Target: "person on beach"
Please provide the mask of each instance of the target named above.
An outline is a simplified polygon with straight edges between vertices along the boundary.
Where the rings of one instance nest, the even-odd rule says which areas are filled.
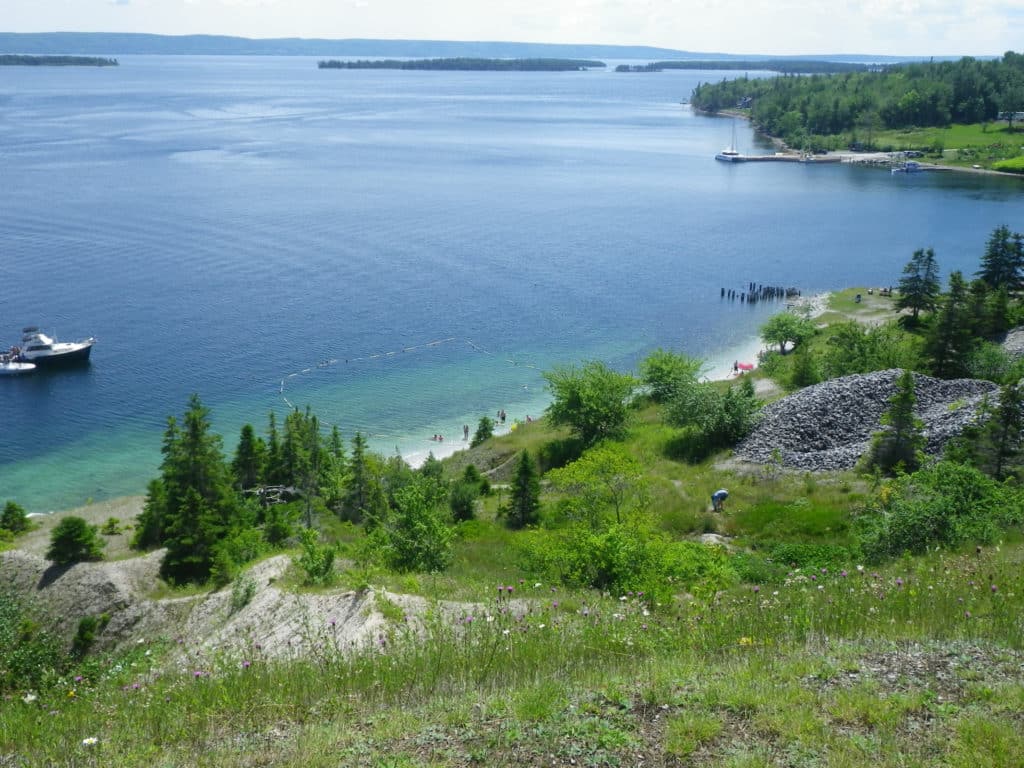
[[[464,424],[463,426],[464,440],[464,441],[468,441],[469,437],[469,426]]]
[[[713,511],[720,513],[724,512],[724,502],[729,494],[727,490],[723,488],[716,491],[711,497]]]

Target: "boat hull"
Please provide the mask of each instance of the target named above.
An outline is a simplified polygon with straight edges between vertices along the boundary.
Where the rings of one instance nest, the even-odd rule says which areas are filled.
[[[31,363],[41,368],[77,364],[88,362],[94,342],[84,342],[79,344],[69,344],[67,350],[52,350],[45,353],[22,353],[21,358],[22,362]]]
[[[28,374],[36,370],[35,364],[15,361],[9,361],[0,363],[0,376],[12,376]]]

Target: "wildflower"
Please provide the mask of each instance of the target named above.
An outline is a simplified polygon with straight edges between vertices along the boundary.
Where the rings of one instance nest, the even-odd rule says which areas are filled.
[[[587,618],[590,614],[589,608],[585,606],[582,610],[582,615]]]
[[[826,568],[821,568],[821,572],[823,575],[828,573],[828,569]]]
[[[751,646],[755,643],[752,638],[747,636],[739,637],[738,644],[741,646]]]
[[[756,594],[760,592],[760,588],[759,585],[754,585],[752,589],[755,594]]]
[[[964,614],[965,618],[970,619],[971,617],[971,613],[969,610],[964,612],[966,613]]]
[[[902,587],[904,583],[903,579],[899,577],[895,580],[896,587]]]
[[[38,697],[34,693],[28,692],[22,699],[25,704],[30,704],[36,701]]]
[[[626,601],[627,599],[628,598],[624,595],[619,598],[620,602],[622,601]]]
[[[777,596],[780,594],[778,590],[774,590],[772,594],[773,596]]]
[[[90,747],[95,745],[99,742],[97,737],[87,737],[82,740],[83,746]]]
[[[534,588],[539,588],[543,585],[539,582],[534,584]]]
[[[558,601],[553,601],[552,603],[552,607],[553,609],[557,609],[559,605]]]
[[[78,683],[82,681],[84,676],[80,675],[76,675],[74,678],[74,682]]]
[[[251,660],[243,660],[241,665],[243,669],[247,669],[250,668],[251,664]]]
[[[140,683],[136,682],[131,685],[133,690],[139,690],[140,686]]]
[[[543,623],[538,625],[538,629],[543,629],[547,626]]]
[[[506,587],[507,593],[511,595],[511,594],[513,591],[514,587],[510,585]]]
[[[996,585],[992,583],[991,587],[991,591],[992,593],[996,593],[998,590]]]
[[[864,566],[862,565],[857,565],[856,568],[857,571],[863,573],[864,569]]]
[[[848,575],[847,571],[845,569],[840,572],[840,576],[845,579]]]
[[[493,623],[495,619],[496,618],[492,615],[487,615],[486,618],[486,622],[489,623]]]
[[[817,575],[815,574],[811,574],[810,577],[810,579],[816,581],[817,579]]]
[[[76,696],[76,692],[74,689],[70,689],[67,694],[68,699],[69,698],[75,698]]]
[[[504,629],[502,633],[504,636],[508,636],[510,634],[510,630],[506,628],[507,629]]]
[[[204,673],[200,670],[196,670],[195,672],[194,670],[194,678],[198,679],[202,677]]]

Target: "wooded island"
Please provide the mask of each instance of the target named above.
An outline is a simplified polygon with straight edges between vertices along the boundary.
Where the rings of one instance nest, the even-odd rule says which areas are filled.
[[[530,58],[508,59],[459,57],[455,58],[443,58],[408,60],[387,59],[346,61],[336,60],[319,61],[319,69],[383,69],[457,71],[579,71],[595,68],[605,68],[606,64],[600,61],[576,59]]]

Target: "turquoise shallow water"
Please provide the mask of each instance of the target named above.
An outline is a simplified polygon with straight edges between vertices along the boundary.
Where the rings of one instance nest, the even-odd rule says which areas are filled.
[[[0,344],[15,343],[21,325],[38,324],[64,337],[96,335],[100,340],[89,368],[0,383],[0,495],[40,512],[143,490],[156,468],[165,418],[182,410],[191,392],[201,393],[230,449],[244,421],[264,427],[268,411],[308,405],[347,436],[362,429],[379,451],[422,456],[433,433],[460,436],[462,425],[503,408],[515,419],[538,414],[546,401],[540,370],[595,357],[625,369],[658,345],[708,357],[730,355],[776,307],[721,305],[719,289],[757,282],[799,285],[806,293],[854,284],[891,284],[914,248],[934,246],[943,269],[974,269],[988,233],[1000,223],[1022,228],[1020,183],[936,173],[897,178],[871,169],[787,165],[727,166],[710,158],[731,139],[730,121],[698,116],[681,104],[697,82],[720,73],[449,73],[318,70],[310,58],[123,57],[116,70],[6,68],[0,81],[0,285]],[[750,151],[757,140],[741,124],[739,148]]]

